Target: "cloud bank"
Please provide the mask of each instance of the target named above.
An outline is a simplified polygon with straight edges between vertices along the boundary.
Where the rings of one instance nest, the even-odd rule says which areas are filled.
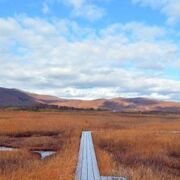
[[[0,85],[6,87],[15,87],[31,91],[50,94],[68,98],[81,98],[86,99],[103,98],[107,98],[119,96],[132,97],[137,96],[150,97],[171,100],[179,100],[180,80],[169,78],[164,73],[167,67],[178,68],[174,67],[179,61],[179,44],[170,40],[166,37],[171,36],[171,32],[162,27],[152,26],[137,22],[121,23],[112,24],[99,30],[82,26],[75,21],[71,21],[67,19],[61,19],[53,18],[49,20],[38,18],[33,18],[26,16],[17,16],[19,17],[0,18]]]

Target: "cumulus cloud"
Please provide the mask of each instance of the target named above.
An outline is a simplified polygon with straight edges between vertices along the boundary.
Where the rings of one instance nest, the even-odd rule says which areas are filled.
[[[179,53],[179,47],[177,43],[168,41],[165,37],[169,32],[163,28],[154,26],[153,27],[140,23],[135,22],[123,24],[114,24],[98,31],[90,28],[83,27],[74,21],[70,21],[65,19],[58,19],[46,20],[38,18],[33,18],[21,16],[13,18],[0,18],[0,62],[3,66],[0,66],[0,85],[6,87],[14,87],[31,91],[56,95],[68,98],[84,98],[89,99],[96,98],[122,96],[148,96],[166,99],[174,99],[179,97],[180,81],[169,79],[163,76],[163,70],[167,65],[171,65],[172,61],[175,61]],[[148,68],[153,70],[153,74],[146,72]],[[162,66],[158,68],[160,63]],[[153,68],[157,65],[157,69]]]
[[[42,11],[44,14],[48,14],[50,11],[52,5],[55,4],[58,6],[60,6],[64,5],[70,8],[71,13],[70,14],[71,17],[74,18],[79,18],[86,19],[90,21],[94,21],[98,20],[102,18],[106,15],[106,10],[95,3],[98,1],[80,0],[45,0],[42,5]],[[102,0],[103,3],[108,2],[110,1],[108,0]]]
[[[131,0],[135,3],[137,3],[144,6],[149,6],[153,8],[154,9],[160,9],[161,13],[165,14],[167,17],[167,23],[171,25],[177,23],[179,23],[180,21],[180,1],[178,0],[157,0],[159,1],[155,0]]]
[[[86,18],[91,21],[97,20],[102,18],[105,14],[105,10],[102,8],[89,1],[85,0],[63,0],[62,3],[63,1],[65,5],[72,7],[72,16],[77,17],[81,17]]]

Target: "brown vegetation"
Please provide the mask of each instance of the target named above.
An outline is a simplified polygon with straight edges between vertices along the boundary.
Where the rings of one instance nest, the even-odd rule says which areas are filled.
[[[77,162],[80,136],[82,130],[92,130],[99,165],[102,175],[110,175],[125,176],[131,179],[158,179],[156,180],[165,179],[179,179],[180,175],[180,117],[177,115],[145,115],[131,114],[133,115],[105,112],[30,112],[2,111],[0,114],[0,145],[16,147],[21,149],[13,152],[0,152],[0,179],[5,180],[17,180],[21,179],[26,180],[32,179],[43,180],[73,180]],[[30,152],[31,149],[46,149],[57,150],[57,154],[42,161],[35,155]]]

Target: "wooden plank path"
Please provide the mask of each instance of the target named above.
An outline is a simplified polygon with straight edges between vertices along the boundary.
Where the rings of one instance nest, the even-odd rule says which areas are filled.
[[[110,177],[100,176],[100,174],[97,162],[94,148],[92,139],[91,132],[89,131],[83,131],[82,134],[81,138],[79,154],[79,158],[77,167],[75,180],[127,180],[126,178],[122,177]]]

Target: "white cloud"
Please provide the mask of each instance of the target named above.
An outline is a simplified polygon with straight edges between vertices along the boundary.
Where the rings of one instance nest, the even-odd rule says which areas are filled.
[[[49,6],[47,2],[43,2],[42,9],[43,14],[45,14],[45,15],[49,13],[50,11],[50,10]]]
[[[80,9],[84,4],[85,2],[86,4],[86,0],[64,0],[64,4],[65,2],[68,6],[70,4],[71,5],[76,9]]]
[[[70,8],[70,17],[75,18],[79,18],[86,19],[90,21],[94,21],[98,20],[102,18],[106,15],[106,10],[95,3],[98,1],[80,0],[45,0],[42,5],[42,11],[45,15],[46,14],[50,13],[51,6],[55,4],[58,6],[60,6],[64,5]],[[109,0],[102,0],[101,4],[102,3],[109,2]]]
[[[141,4],[141,5],[145,6],[149,6],[153,8],[154,9],[160,9],[161,13],[165,14],[167,17],[167,23],[171,25],[177,23],[179,23],[180,21],[180,1],[178,0],[157,0],[159,1],[155,0],[131,0],[135,3]]]
[[[0,78],[0,85],[6,87],[15,87],[32,91],[57,95],[62,97],[89,98],[111,97],[124,95],[125,96],[157,96],[161,98],[172,99],[179,97],[180,81],[166,78],[160,72],[164,67],[169,66],[175,61],[179,53],[179,48],[178,44],[166,40],[167,30],[159,27],[153,27],[138,23],[132,22],[133,23],[111,25],[97,32],[93,29],[81,27],[74,21],[56,19],[49,21],[37,18],[20,17],[14,18],[0,18]],[[157,64],[157,69],[152,73],[148,73],[147,68],[154,69]],[[130,69],[123,66],[124,63],[130,64]],[[163,66],[159,70],[158,66],[159,64]],[[156,75],[156,71],[161,74]]]
[[[105,10],[102,8],[87,0],[63,0],[64,4],[68,6],[72,7],[73,11],[72,9],[72,16],[77,17],[87,18],[88,20],[93,21],[100,19],[105,15]]]

